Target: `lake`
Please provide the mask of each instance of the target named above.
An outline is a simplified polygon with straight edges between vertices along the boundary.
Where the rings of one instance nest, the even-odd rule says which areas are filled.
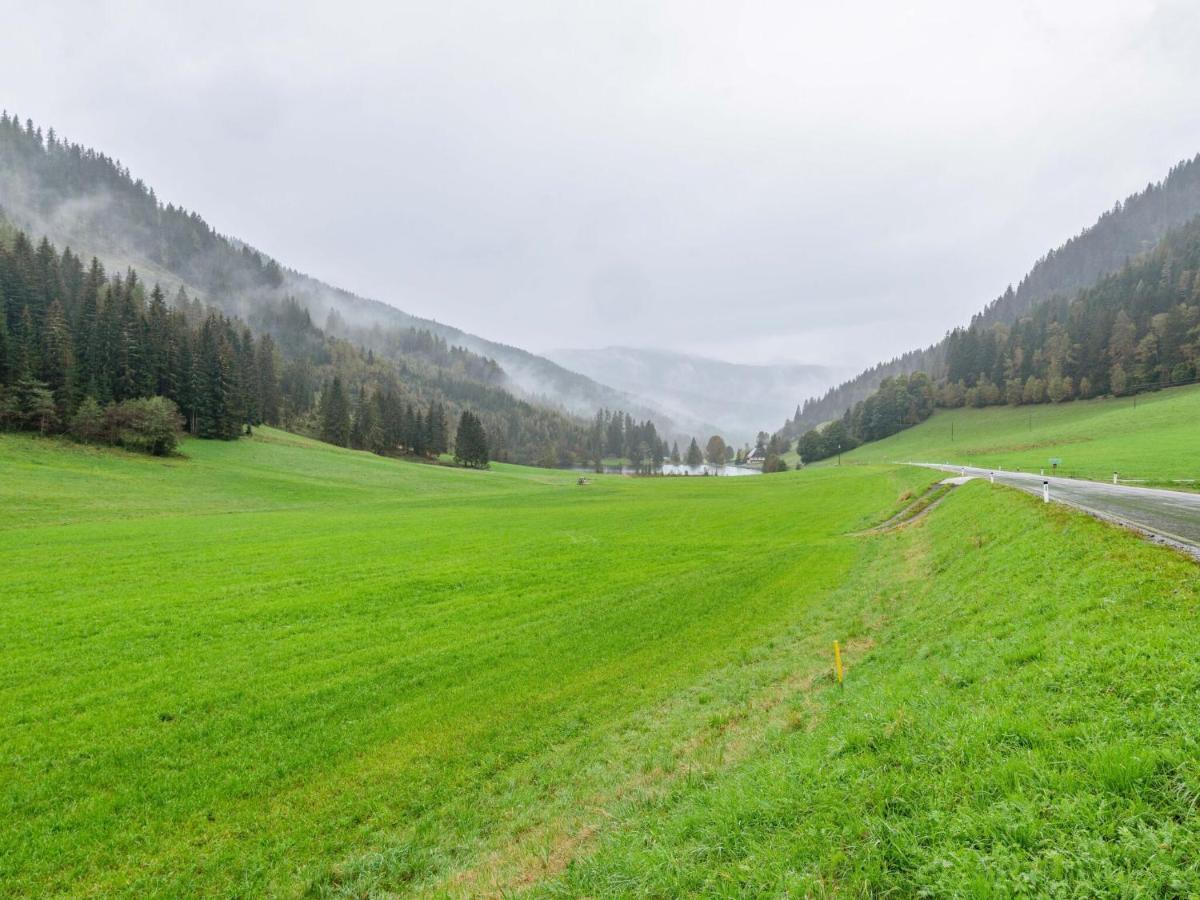
[[[678,464],[664,463],[660,470],[661,475],[698,477],[711,476],[733,476],[762,475],[761,469],[734,465],[714,466],[706,464],[695,467]],[[633,475],[638,474],[633,468],[626,466],[602,466],[603,474],[624,474]],[[591,474],[597,474],[596,467],[573,467],[572,471]]]

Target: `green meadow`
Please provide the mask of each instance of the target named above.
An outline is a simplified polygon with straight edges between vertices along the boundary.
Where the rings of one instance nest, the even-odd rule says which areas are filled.
[[[1059,472],[1068,476],[1108,481],[1115,470],[1122,479],[1150,485],[1187,488],[1200,486],[1200,384],[1130,397],[1027,406],[942,410],[922,424],[844,455],[843,462],[949,462],[1032,471],[1049,468],[1052,457],[1063,460]]]
[[[485,473],[379,459],[264,429],[252,441],[185,443],[185,458],[159,460],[16,436],[0,438],[0,894],[35,896],[709,895],[927,893],[1184,894],[1200,890],[1200,834],[1192,823],[1200,790],[1200,632],[1193,623],[1199,592],[1194,563],[1078,514],[978,482],[957,490],[915,523],[887,533],[865,532],[898,512],[938,475],[894,465],[828,467],[753,479],[595,477],[581,487],[573,474],[500,465]],[[832,640],[843,643],[847,682],[840,690],[830,676]]]

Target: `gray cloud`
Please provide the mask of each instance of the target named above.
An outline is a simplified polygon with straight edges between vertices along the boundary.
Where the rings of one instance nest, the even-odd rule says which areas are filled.
[[[874,3],[514,3],[380,4],[108,3],[5,4],[0,69],[6,106],[120,158],[159,192],[302,270],[413,312],[533,349],[561,346],[652,345],[746,361],[867,363],[934,340],[1022,275],[1036,257],[1200,147],[1195,95],[1200,14],[1188,4],[1071,2],[1050,4]]]

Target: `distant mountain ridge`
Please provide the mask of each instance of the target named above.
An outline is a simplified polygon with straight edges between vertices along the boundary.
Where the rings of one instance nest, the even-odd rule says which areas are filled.
[[[969,329],[981,329],[998,323],[1011,326],[1041,304],[1054,298],[1070,297],[1121,269],[1128,261],[1152,251],[1168,233],[1200,215],[1200,154],[1174,166],[1164,179],[1127,198],[1099,216],[1096,222],[1038,260],[1014,290],[1011,286],[972,318]],[[870,396],[885,378],[922,371],[937,379],[947,374],[947,337],[925,348],[912,350],[872,367],[820,395],[809,395],[796,417],[784,423],[782,434],[793,438],[821,424],[842,416],[851,407]]]
[[[790,411],[799,392],[820,390],[834,381],[839,373],[827,367],[801,364],[765,365],[740,364],[670,351],[615,346],[599,349],[561,349],[549,351],[546,356],[565,366],[634,396],[646,404],[661,409],[688,431],[701,434],[718,433],[738,444],[752,442],[764,422],[776,421]]]

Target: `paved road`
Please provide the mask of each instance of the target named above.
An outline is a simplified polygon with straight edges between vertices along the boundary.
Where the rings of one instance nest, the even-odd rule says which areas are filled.
[[[924,466],[959,475],[963,474],[986,478],[994,474],[995,481],[1041,496],[1044,482],[1049,482],[1051,501],[1065,503],[1104,518],[1137,528],[1166,540],[1200,557],[1200,494],[1062,478],[959,466],[917,463]]]

